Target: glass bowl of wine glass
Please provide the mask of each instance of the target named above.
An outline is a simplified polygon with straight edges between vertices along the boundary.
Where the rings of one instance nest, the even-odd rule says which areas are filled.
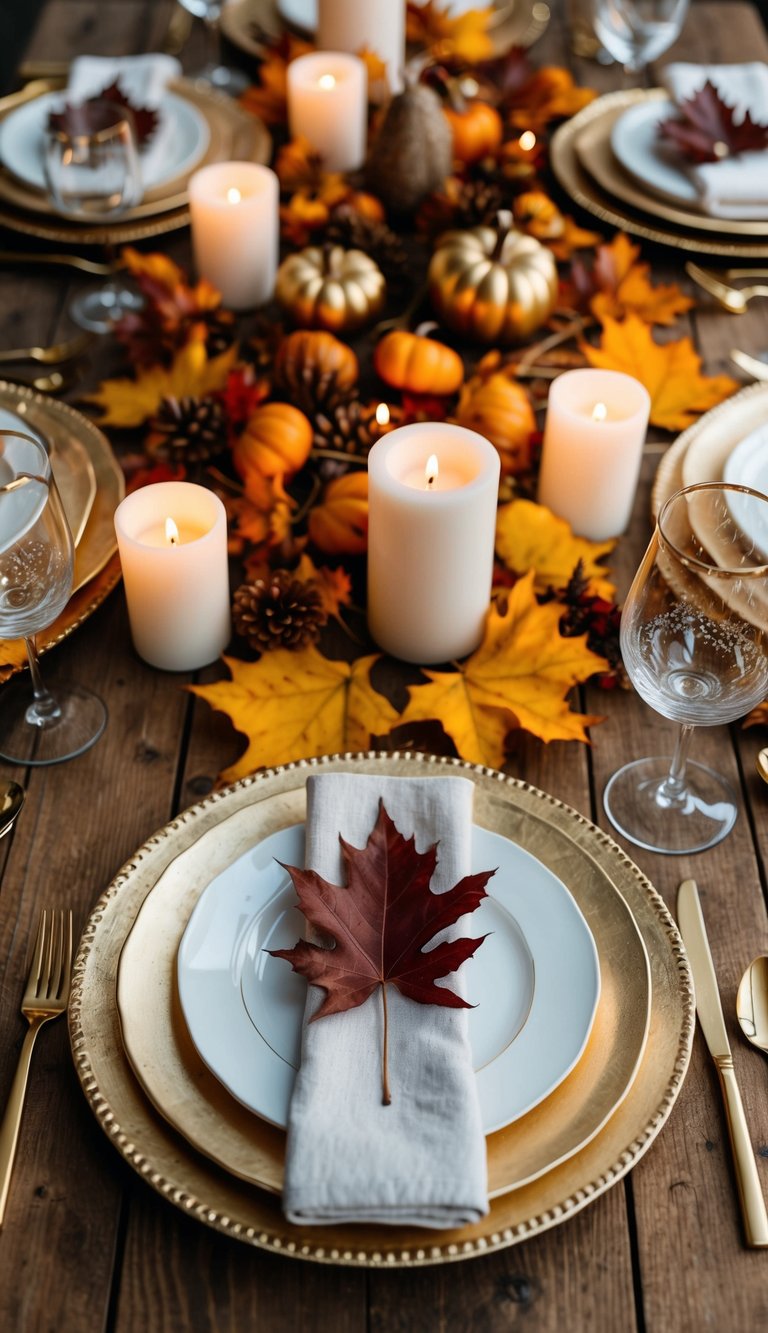
[[[605,49],[630,73],[640,72],[670,47],[680,34],[687,12],[689,0],[593,0],[593,19],[595,35]]]

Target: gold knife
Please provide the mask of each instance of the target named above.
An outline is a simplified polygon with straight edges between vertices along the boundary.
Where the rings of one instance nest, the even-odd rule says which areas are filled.
[[[716,975],[707,938],[704,920],[695,879],[686,879],[679,886],[677,904],[679,926],[693,974],[697,1013],[703,1034],[719,1075],[724,1101],[747,1244],[751,1247],[768,1247],[768,1218],[735,1072],[720,1000]]]

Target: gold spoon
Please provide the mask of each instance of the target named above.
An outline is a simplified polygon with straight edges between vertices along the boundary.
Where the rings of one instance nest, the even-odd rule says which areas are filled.
[[[768,746],[758,752],[756,760],[756,766],[758,774],[764,781],[768,783]]]
[[[21,809],[25,799],[25,789],[13,780],[0,784],[0,839],[4,836],[10,829]]]
[[[768,1055],[768,956],[760,955],[751,962],[743,976],[739,985],[736,1002],[736,1014],[743,1033],[749,1042]]]

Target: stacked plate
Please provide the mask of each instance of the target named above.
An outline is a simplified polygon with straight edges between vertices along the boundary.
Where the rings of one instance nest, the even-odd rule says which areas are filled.
[[[335,758],[305,763],[251,777],[185,813],[142,847],[106,891],[87,926],[76,962],[70,1028],[77,1069],[92,1108],[124,1156],[162,1193],[207,1223],[257,1245],[312,1259],[368,1265],[436,1263],[510,1244],[569,1216],[625,1173],[646,1149],[668,1114],[683,1078],[690,1049],[693,1013],[690,980],[674,924],[648,882],[608,838],[574,812],[527,786],[468,765],[410,754]],[[302,1232],[286,1223],[280,1208],[286,1115],[296,1067],[303,1003],[302,985],[285,964],[264,952],[298,938],[293,891],[277,860],[302,863],[306,775],[317,766],[393,776],[456,771],[476,782],[474,864],[499,864],[478,928],[491,931],[483,966],[466,975],[476,1001],[471,1033],[487,1139],[492,1210],[482,1224],[436,1238],[410,1228],[331,1227]]]
[[[604,223],[645,239],[697,253],[748,258],[768,258],[765,220],[742,218],[725,219],[708,215],[699,206],[697,195],[681,155],[658,139],[657,124],[673,112],[673,105],[664,89],[632,89],[601,96],[558,129],[551,144],[551,165],[560,184],[574,201]]]
[[[703,482],[722,481],[747,486],[768,495],[768,384],[754,384],[709,411],[680,436],[666,453],[657,471],[652,500],[654,514],[658,512],[665,500],[681,487]],[[761,534],[751,534],[761,546]]]
[[[187,184],[191,171],[210,162],[238,159],[267,163],[271,153],[271,139],[262,122],[224,95],[182,79],[171,84],[162,104],[164,154],[152,156],[143,201],[113,223],[78,223],[56,215],[46,194],[42,160],[43,135],[50,110],[61,103],[62,80],[37,80],[19,92],[0,100],[0,223],[15,230],[60,243],[87,244],[120,244],[170,231],[188,223]]]
[[[124,494],[124,477],[106,438],[95,425],[73,408],[23,387],[0,381],[0,429],[20,431],[42,439],[48,449],[54,474],[76,545],[74,593],[63,613],[52,626],[37,635],[38,646],[43,652],[69,633],[96,609],[120,578],[113,519],[114,511]],[[23,642],[0,640],[0,681],[27,662]]]

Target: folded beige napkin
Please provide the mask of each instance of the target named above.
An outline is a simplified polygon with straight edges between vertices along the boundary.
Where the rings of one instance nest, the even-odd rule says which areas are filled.
[[[141,150],[140,155],[143,187],[146,192],[163,177],[168,156],[174,140],[174,124],[172,118],[162,114],[162,105],[168,83],[181,75],[181,65],[175,58],[162,54],[146,54],[136,56],[116,57],[83,56],[75,58],[70,68],[66,95],[70,102],[77,105],[102,92],[117,80],[121,89],[135,106],[159,110],[158,123],[151,137]]]
[[[768,218],[768,151],[750,151],[723,161],[690,166],[689,173],[698,193],[702,207],[713,216],[734,219],[755,219]],[[674,101],[678,103],[689,98],[709,80],[728,104],[735,108],[737,124],[748,111],[756,123],[768,124],[768,66],[761,62],[729,65],[703,65],[675,62],[664,68],[661,79]]]
[[[378,991],[356,1009],[306,1022],[323,998],[323,991],[309,987],[301,1060],[290,1108],[283,1203],[288,1220],[297,1224],[369,1222],[451,1229],[476,1222],[488,1212],[486,1154],[465,1011],[415,1003],[390,985],[388,992],[391,1105],[381,1105],[382,1005]],[[335,883],[343,883],[339,833],[356,847],[364,847],[377,817],[380,798],[403,836],[415,835],[417,851],[439,841],[438,865],[430,887],[444,892],[470,871],[473,784],[464,778],[386,778],[342,773],[309,777],[305,864]],[[450,934],[478,933],[458,922]],[[474,959],[467,967],[467,984],[471,995],[471,968],[483,964]],[[447,983],[460,991],[461,971]]]

